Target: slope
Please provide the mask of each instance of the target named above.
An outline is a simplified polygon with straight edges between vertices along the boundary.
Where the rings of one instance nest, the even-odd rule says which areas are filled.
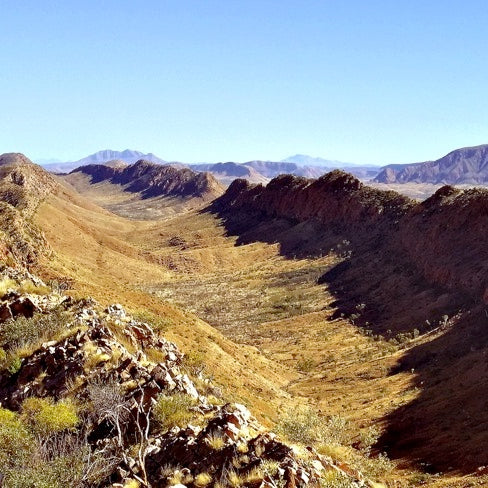
[[[420,183],[443,184],[488,184],[488,145],[480,145],[480,146],[461,148],[453,151],[438,160],[412,164],[400,165],[390,165],[384,167],[374,180],[379,183]]]
[[[186,209],[198,207],[219,195],[223,192],[223,188],[209,173],[196,173],[186,168],[178,168],[168,165],[157,165],[144,160],[140,160],[131,165],[89,165],[78,168],[62,178],[67,183],[80,193],[89,196],[95,203],[115,212],[131,218],[142,218],[149,219],[177,213]]]
[[[279,242],[282,254],[288,256],[303,254],[318,256],[336,249],[344,259],[319,279],[336,298],[332,318],[348,317],[372,337],[389,339],[391,344],[405,347],[405,353],[396,355],[397,365],[391,365],[390,375],[412,372],[412,383],[417,397],[387,416],[388,424],[380,445],[396,456],[409,458],[437,469],[454,469],[469,472],[488,462],[486,454],[479,449],[488,439],[486,407],[478,394],[473,398],[474,384],[483,399],[488,389],[482,358],[488,346],[486,323],[488,248],[486,230],[488,223],[488,192],[481,190],[456,190],[447,186],[419,205],[393,192],[384,192],[366,187],[349,175],[335,171],[315,181],[286,176],[273,179],[265,188],[237,180],[213,206],[213,210],[223,219],[228,230],[242,244],[256,241]]]

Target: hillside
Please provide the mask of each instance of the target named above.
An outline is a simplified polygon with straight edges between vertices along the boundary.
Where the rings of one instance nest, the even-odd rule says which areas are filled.
[[[318,486],[321,481],[347,483],[351,486],[374,486],[360,472],[327,456],[312,452],[305,458],[267,431],[243,405],[224,401],[223,395],[178,349],[175,344],[164,339],[156,324],[149,324],[130,316],[119,303],[103,308],[92,299],[77,299],[51,291],[41,280],[26,272],[3,267],[0,283],[8,287],[1,295],[0,341],[2,354],[0,360],[0,465],[3,486],[66,487],[147,487],[186,486],[197,488],[224,483],[241,486],[269,485]],[[26,294],[26,283],[31,284]]]
[[[68,175],[62,177],[62,181],[69,184],[72,188],[84,195],[90,196],[95,203],[109,210],[131,218],[157,218],[187,209],[197,207],[221,194],[224,190],[218,181],[209,173],[197,173],[185,168],[177,168],[173,166],[155,164],[144,160],[140,160],[130,165],[117,164],[91,165],[83,166],[74,170]]]
[[[390,165],[383,167],[381,171],[374,180],[379,183],[420,183],[443,184],[488,184],[488,145],[481,145],[479,146],[462,148],[453,151],[438,160],[412,164],[400,165]]]
[[[488,346],[485,309],[488,284],[488,242],[485,230],[488,224],[488,190],[457,190],[450,187],[441,188],[429,199],[419,204],[397,194],[368,188],[349,175],[336,171],[314,181],[288,176],[277,177],[265,187],[250,185],[244,181],[236,181],[212,207],[223,220],[228,230],[242,244],[258,241],[278,242],[282,254],[288,256],[319,256],[336,249],[344,259],[319,279],[336,296],[334,317],[348,316],[368,334],[384,336],[400,343],[412,342],[404,358],[392,367],[392,372],[415,371],[414,385],[421,385],[418,397],[387,417],[389,424],[382,441],[397,456],[410,455],[441,470],[451,467],[468,471],[488,462],[486,455],[480,452],[479,446],[487,442],[487,429],[475,427],[486,424],[488,418],[478,395],[473,396],[473,387],[486,394],[488,387],[481,360]],[[460,416],[457,410],[462,407],[465,413]],[[416,345],[416,338],[427,341]],[[450,441],[445,440],[447,428]]]
[[[106,166],[97,174],[72,173],[73,185],[64,178],[55,179],[28,161],[3,172],[6,186],[16,171],[38,174],[34,183],[51,182],[39,200],[35,192],[25,193],[27,214],[9,204],[22,226],[31,225],[34,235],[41,236],[49,252],[33,244],[38,256],[31,267],[47,282],[47,287],[35,277],[4,272],[5,285],[18,291],[3,297],[3,316],[21,318],[9,330],[29,331],[18,310],[36,311],[34,330],[51,330],[42,320],[50,319],[45,306],[57,308],[65,289],[73,298],[57,310],[76,315],[82,302],[83,316],[97,318],[81,335],[50,338],[53,349],[20,346],[21,367],[42,364],[53,354],[59,371],[69,371],[65,349],[98,372],[110,371],[122,345],[133,358],[133,373],[153,388],[152,368],[166,361],[153,351],[152,341],[173,341],[187,356],[187,371],[201,396],[246,405],[260,421],[252,421],[248,461],[261,458],[252,441],[256,424],[276,429],[284,446],[291,442],[306,474],[317,453],[329,458],[320,486],[382,486],[355,481],[362,475],[401,488],[412,486],[452,487],[487,482],[481,467],[488,462],[483,447],[487,441],[485,352],[487,343],[485,314],[487,194],[480,190],[461,191],[446,187],[421,204],[393,192],[371,189],[346,173],[336,171],[314,180],[287,175],[276,178],[265,187],[238,180],[218,199],[196,207],[176,210],[172,202],[125,191],[125,186],[105,179]],[[204,458],[208,422],[226,415],[227,407],[200,417],[202,431],[161,433],[151,419],[148,459],[181,459],[187,486],[205,469],[211,471],[212,483],[235,449],[224,447],[213,468],[196,462],[193,452]],[[10,418],[24,426],[23,410],[9,401],[29,392],[51,392],[63,401],[77,397],[57,390],[51,369],[25,383],[8,380],[3,405],[21,414]],[[139,206],[165,204],[175,212],[162,218],[141,220],[115,215],[96,204],[127,195]],[[130,466],[119,469],[110,482],[141,476],[140,463],[133,451],[123,451]],[[148,324],[158,335],[130,349],[125,338]],[[231,464],[243,480],[234,482],[247,488],[255,486],[247,474],[251,464],[233,459]],[[84,366],[85,374],[71,388],[83,397],[90,375]],[[163,476],[182,481],[175,468]],[[166,486],[158,475],[149,481],[155,486]],[[168,394],[164,389],[147,392],[149,397]],[[122,367],[123,384],[133,384]],[[101,305],[80,301],[93,296]],[[194,448],[177,450],[188,441]],[[30,378],[28,368],[18,378]],[[116,173],[127,170],[116,163]],[[152,460],[146,472],[153,474]],[[90,180],[104,176],[98,184]],[[112,331],[112,320],[120,324]]]

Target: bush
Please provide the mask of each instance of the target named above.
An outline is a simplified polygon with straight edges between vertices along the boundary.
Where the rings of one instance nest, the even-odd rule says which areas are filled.
[[[51,398],[40,398],[32,397],[25,400],[22,406],[22,418],[31,431],[42,438],[47,438],[53,435],[66,430],[74,429],[79,422],[76,408],[71,401],[65,400],[55,403]]]
[[[193,415],[189,409],[195,404],[195,400],[187,394],[177,393],[173,395],[161,395],[158,397],[156,405],[154,407],[153,414],[156,421],[163,429],[167,430],[175,426],[181,427],[189,422]]]
[[[0,346],[6,349],[12,349],[15,347],[26,346],[38,343],[45,340],[50,340],[56,337],[58,334],[66,329],[66,324],[68,320],[66,312],[58,310],[45,315],[41,314],[36,314],[30,318],[20,316],[15,319],[11,319],[3,323],[0,332]]]
[[[333,444],[343,444],[348,443],[349,439],[347,433],[347,421],[339,416],[333,416],[326,419],[320,416],[311,408],[307,406],[287,411],[281,418],[276,426],[276,430],[291,441],[310,445],[319,442]]]
[[[0,408],[0,472],[6,471],[6,469],[24,465],[32,456],[35,447],[34,438],[31,433],[20,420],[17,414],[6,409]]]
[[[312,444],[320,439],[320,435],[319,433],[322,422],[316,412],[309,407],[302,407],[295,410],[289,410],[281,417],[276,427],[277,432],[283,435],[292,442],[297,442],[305,444]]]

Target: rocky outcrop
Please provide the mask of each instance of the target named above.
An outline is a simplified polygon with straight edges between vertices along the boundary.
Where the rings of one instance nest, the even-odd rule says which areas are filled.
[[[2,298],[3,305],[13,313],[3,319],[3,324],[14,323],[20,316],[33,319],[62,311],[65,323],[61,336],[39,344],[30,354],[24,354],[15,368],[0,371],[0,403],[3,409],[21,413],[26,400],[33,397],[51,399],[56,402],[70,401],[82,406],[83,422],[74,430],[43,442],[55,442],[65,450],[82,443],[87,462],[82,486],[120,487],[137,485],[157,488],[172,485],[194,487],[228,485],[269,488],[319,486],[321,477],[330,472],[348,482],[348,487],[374,486],[358,472],[343,463],[339,463],[310,449],[306,457],[297,455],[295,450],[264,429],[243,405],[212,400],[201,394],[185,370],[184,356],[175,345],[161,337],[148,324],[132,318],[119,303],[104,309],[92,299],[77,300],[54,293],[38,296],[7,290]],[[169,411],[158,414],[161,398],[167,400],[186,398],[184,415],[178,422],[167,424]],[[28,273],[5,268],[2,275],[15,283],[37,279]],[[14,313],[18,304],[24,304],[22,309]],[[200,376],[200,380],[209,385],[209,380]],[[3,344],[8,350],[15,345]],[[4,326],[0,322],[0,337]]]
[[[18,153],[7,153],[0,155],[0,200],[7,203],[21,211],[25,217],[30,217],[34,213],[40,203],[56,188],[57,184],[53,177],[39,166],[34,164],[22,154]]]
[[[349,229],[353,227],[358,230],[375,229],[375,233],[383,226],[395,226],[403,215],[414,206],[413,201],[394,192],[386,192],[367,187],[351,175],[339,170],[335,170],[315,180],[288,175],[283,175],[274,179],[265,187],[252,185],[242,180],[235,181],[223,196],[216,201],[212,208],[225,214],[235,212],[251,212],[265,218],[283,218],[298,222],[312,220],[322,225],[336,229]]]
[[[381,183],[416,183],[449,184],[488,184],[488,145],[475,146],[455,150],[438,160],[411,164],[385,166],[377,176],[374,181]]]
[[[82,173],[90,177],[92,183],[107,181],[113,184],[123,185],[126,191],[140,193],[145,199],[158,196],[193,197],[212,199],[222,194],[223,188],[210,173],[197,173],[186,168],[176,168],[170,165],[159,165],[144,160],[140,160],[135,163],[126,167],[110,166],[97,164],[93,164],[77,168],[71,173]]]
[[[31,162],[23,154],[9,153],[0,156],[0,257],[2,261],[16,266],[31,267],[37,263],[41,256],[50,254],[50,248],[41,231],[36,227],[31,218],[41,202],[57,188],[57,182],[44,170]]]

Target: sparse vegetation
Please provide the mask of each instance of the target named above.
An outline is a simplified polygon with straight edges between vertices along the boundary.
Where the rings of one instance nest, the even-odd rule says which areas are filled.
[[[218,451],[224,448],[225,444],[225,441],[223,437],[220,433],[211,433],[207,436],[206,441],[207,445],[212,449]]]
[[[189,410],[194,405],[195,401],[193,398],[188,395],[177,393],[171,395],[160,395],[154,408],[153,413],[155,421],[158,423],[163,430],[167,430],[175,426],[182,426],[187,424],[195,414]]]

